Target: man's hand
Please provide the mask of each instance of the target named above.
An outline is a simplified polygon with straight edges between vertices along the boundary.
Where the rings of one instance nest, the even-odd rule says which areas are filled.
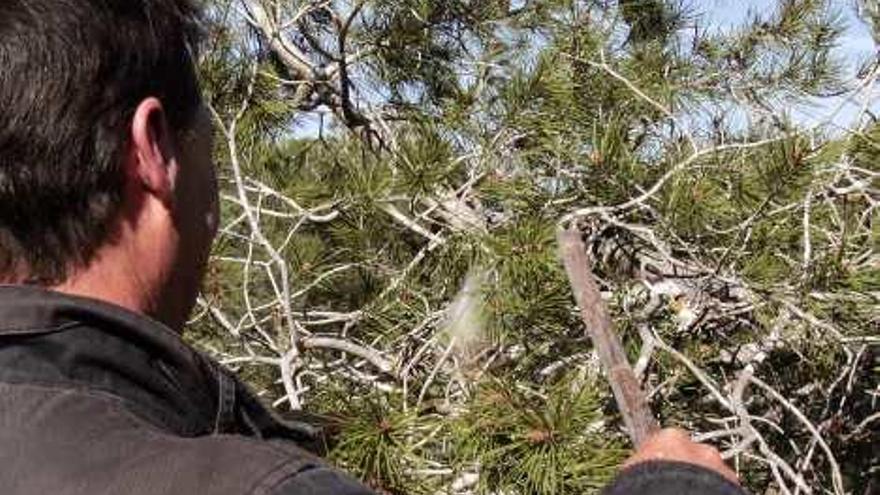
[[[674,461],[694,464],[717,472],[735,483],[740,484],[736,474],[725,464],[718,451],[713,447],[693,442],[686,431],[678,429],[665,429],[653,435],[642,444],[638,450],[623,466],[627,467],[641,462],[654,461]]]

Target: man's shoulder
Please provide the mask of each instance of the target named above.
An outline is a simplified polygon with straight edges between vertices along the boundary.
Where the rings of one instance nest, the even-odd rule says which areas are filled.
[[[0,462],[5,467],[0,473],[0,483],[10,495],[30,493],[83,494],[125,493],[134,495],[195,493],[288,495],[311,493],[370,493],[352,479],[326,465],[318,458],[289,442],[277,440],[264,440],[236,435],[211,435],[196,437],[181,437],[165,431],[135,415],[118,398],[92,390],[73,390],[29,384],[0,384]]]
[[[205,487],[211,486],[207,493],[269,495],[300,495],[324,493],[338,495],[367,495],[373,493],[353,478],[334,468],[290,442],[279,440],[263,440],[234,435],[214,435],[185,439],[170,437],[170,445],[160,441],[155,446],[169,452],[169,459],[162,463],[165,467],[180,466],[177,472],[181,479],[178,483],[195,483],[194,489],[205,491]],[[193,493],[190,488],[182,486],[166,493]]]
[[[196,489],[207,493],[228,494],[277,495],[309,495],[322,493],[338,495],[368,495],[373,493],[353,478],[329,465],[319,458],[299,447],[293,442],[278,439],[266,440],[237,435],[212,435],[193,438],[183,438],[170,435],[152,436],[148,442],[159,456],[163,451],[167,457],[159,462],[157,473],[166,469],[174,470],[177,486],[172,490],[156,493],[195,493]],[[146,474],[147,479],[153,478],[153,474]]]

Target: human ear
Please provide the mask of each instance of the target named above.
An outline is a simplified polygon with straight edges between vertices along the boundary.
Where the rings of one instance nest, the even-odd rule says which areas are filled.
[[[128,175],[141,185],[145,191],[154,196],[167,205],[172,204],[175,178],[176,172],[173,141],[170,129],[162,103],[157,98],[151,97],[142,101],[135,110],[131,125],[131,159],[128,165]]]

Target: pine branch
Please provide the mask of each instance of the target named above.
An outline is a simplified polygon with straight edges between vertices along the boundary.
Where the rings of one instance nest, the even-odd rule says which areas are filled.
[[[306,349],[321,349],[336,350],[359,357],[366,360],[372,364],[382,372],[393,376],[396,375],[394,364],[382,356],[381,352],[367,346],[360,345],[350,341],[331,337],[320,337],[315,336],[306,338],[302,342],[302,346]]]

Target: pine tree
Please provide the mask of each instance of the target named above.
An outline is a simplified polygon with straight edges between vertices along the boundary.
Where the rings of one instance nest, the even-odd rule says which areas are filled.
[[[334,1],[211,0],[208,4],[201,74],[217,127],[224,221],[189,337],[247,379],[269,403],[326,425],[331,457],[383,493],[589,493],[600,489],[626,455],[627,442],[608,387],[576,310],[554,239],[561,226],[583,231],[607,305],[661,423],[684,426],[727,452],[752,492],[858,492],[877,472],[880,306],[880,128],[871,112],[870,90],[880,70],[873,59],[851,80],[835,47],[845,30],[837,6],[818,0],[783,0],[732,30],[710,29],[695,8],[664,0],[606,2],[578,0],[348,0]],[[788,110],[834,94],[856,97],[862,110],[849,128],[799,123]]]

